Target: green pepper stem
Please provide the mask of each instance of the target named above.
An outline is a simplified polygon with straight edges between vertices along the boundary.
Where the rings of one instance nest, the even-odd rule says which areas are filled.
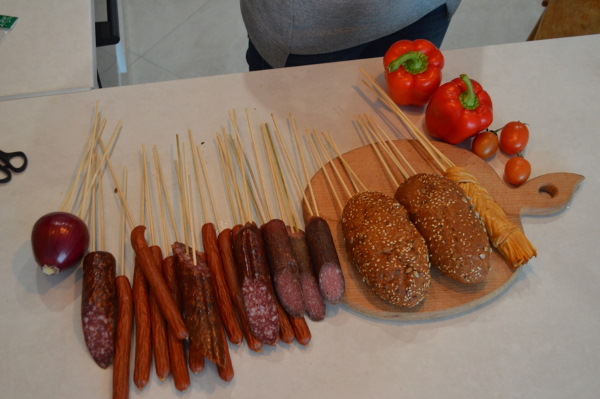
[[[467,109],[472,110],[476,109],[479,105],[479,101],[474,91],[473,86],[471,81],[466,74],[461,74],[460,79],[464,82],[467,87],[467,91],[462,92],[460,95],[460,100],[463,107]]]
[[[406,71],[414,75],[421,73],[427,70],[428,64],[428,57],[423,53],[419,51],[410,51],[405,53],[391,62],[387,68],[388,73],[394,72],[402,65]]]

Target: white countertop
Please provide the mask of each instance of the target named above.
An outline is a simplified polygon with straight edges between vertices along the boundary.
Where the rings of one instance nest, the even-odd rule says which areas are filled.
[[[169,379],[162,384],[155,376],[141,394],[132,384],[131,397],[163,398],[192,396],[250,398],[269,397],[420,398],[595,398],[600,390],[600,342],[597,337],[600,326],[600,271],[595,250],[600,232],[598,202],[600,187],[597,169],[600,117],[600,54],[589,49],[600,48],[600,35],[447,51],[444,82],[464,73],[481,82],[494,100],[495,127],[512,120],[527,121],[532,135],[526,154],[533,167],[532,177],[554,172],[578,173],[586,177],[569,206],[556,215],[522,218],[524,231],[538,249],[538,257],[529,262],[508,290],[489,303],[468,312],[436,320],[412,322],[383,321],[360,315],[341,305],[329,306],[325,321],[309,324],[313,339],[307,348],[294,344],[267,348],[257,355],[244,346],[230,346],[236,377],[229,383],[221,382],[212,364],[200,375],[193,376],[189,392],[178,394]],[[0,242],[4,273],[0,283],[0,383],[4,397],[107,398],[111,391],[111,369],[101,370],[92,361],[83,342],[80,323],[81,268],[53,277],[44,276],[36,265],[30,247],[30,231],[37,218],[59,207],[83,149],[96,101],[107,121],[107,137],[120,119],[124,126],[112,158],[117,170],[128,166],[133,215],[138,218],[139,155],[142,144],[159,146],[163,165],[170,165],[176,133],[187,142],[187,128],[192,130],[197,144],[204,140],[207,167],[216,174],[219,170],[214,136],[221,128],[230,129],[228,112],[236,109],[243,127],[244,109],[249,108],[255,124],[269,121],[273,112],[284,129],[287,115],[292,112],[301,132],[306,128],[332,132],[343,152],[361,145],[352,124],[357,114],[377,115],[372,95],[363,88],[359,66],[381,79],[380,60],[376,59],[98,90],[55,96],[0,102],[1,148],[5,151],[24,151],[29,157],[29,167],[6,185],[0,185],[0,222],[3,232]],[[108,249],[118,254],[118,210],[115,200],[106,201]],[[214,185],[221,209],[220,227],[231,226],[223,187]],[[406,109],[419,127],[422,122],[422,109]],[[505,158],[499,154],[491,164],[500,171]],[[250,145],[246,132],[243,143]]]
[[[0,41],[0,100],[88,90],[95,86],[96,73],[95,52],[95,30],[92,1],[70,1],[64,0],[28,1],[0,0],[0,14],[19,17],[14,29]]]

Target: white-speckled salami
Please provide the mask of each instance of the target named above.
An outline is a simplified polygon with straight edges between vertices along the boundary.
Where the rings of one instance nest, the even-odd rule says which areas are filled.
[[[116,272],[115,259],[111,253],[101,251],[87,253],[83,262],[83,271],[81,316],[83,333],[86,344],[92,357],[101,368],[106,368],[112,364],[114,353],[115,306],[116,298],[115,284]]]

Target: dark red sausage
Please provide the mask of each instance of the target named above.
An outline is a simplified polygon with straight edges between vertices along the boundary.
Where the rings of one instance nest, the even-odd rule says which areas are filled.
[[[187,327],[190,333],[189,342],[190,350],[198,350],[203,356],[219,366],[225,366],[228,352],[227,343],[219,313],[210,272],[202,254],[198,254],[195,265],[192,257],[186,251],[186,245],[176,242],[172,247],[177,260],[176,274],[182,301],[182,309]]]
[[[233,236],[234,253],[242,290],[242,294],[250,328],[255,337],[265,344],[275,345],[279,338],[279,320],[274,296],[271,287],[268,267],[261,235],[255,224],[249,222]]]
[[[133,379],[134,383],[138,389],[142,389],[149,381],[152,359],[152,352],[149,293],[147,283],[140,268],[138,261],[136,257],[135,262],[132,289],[135,326],[135,345],[134,366]]]
[[[242,330],[248,346],[251,350],[260,351],[262,344],[253,334],[248,323],[248,319],[243,299],[241,287],[238,276],[233,253],[232,232],[230,229],[224,229],[219,234],[217,240],[218,248],[221,255],[224,276],[226,281],[232,303],[234,304]]]
[[[172,375],[175,387],[180,391],[184,391],[190,386],[190,379],[184,347],[183,341],[177,338],[172,331],[167,330],[167,339],[169,350],[169,356]],[[180,300],[175,269],[175,260],[174,256],[167,256],[162,263],[162,268],[163,276],[168,287],[176,304],[180,307]]]
[[[305,233],[301,230],[294,232],[289,232],[290,239],[294,256],[298,264],[305,308],[306,313],[309,318],[314,321],[319,321],[324,319],[326,312],[326,305],[320,290],[312,268],[308,247],[306,241]]]
[[[286,225],[281,219],[273,219],[262,226],[260,230],[264,240],[273,283],[278,298],[280,302],[289,315],[293,317],[300,317],[304,315],[305,308],[297,261],[294,256]]]
[[[113,399],[124,399],[129,397],[129,382],[130,358],[133,323],[133,303],[131,286],[129,280],[125,275],[116,277],[116,293],[118,301],[118,305],[117,309],[118,313],[117,319],[113,370]]]
[[[82,293],[81,314],[83,333],[86,344],[92,357],[101,368],[106,368],[113,363],[114,349],[115,307],[116,296],[115,287],[116,270],[115,259],[111,253],[100,251],[87,253],[83,262],[83,274]]]
[[[330,229],[326,221],[322,217],[311,216],[308,221],[305,227],[306,233],[306,239],[314,271],[323,297],[326,301],[334,304],[340,301],[345,291],[345,279],[340,266],[340,262]]]

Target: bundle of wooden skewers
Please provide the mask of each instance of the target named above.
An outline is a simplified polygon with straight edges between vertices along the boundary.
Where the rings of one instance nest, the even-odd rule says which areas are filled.
[[[190,371],[196,374],[204,371],[206,359],[214,363],[221,379],[230,382],[235,375],[228,345],[246,344],[250,350],[258,352],[265,346],[279,343],[308,345],[312,337],[305,316],[316,322],[326,317],[326,304],[337,304],[344,294],[345,284],[334,242],[327,223],[318,214],[316,203],[305,202],[311,214],[305,225],[293,205],[306,184],[295,172],[275,118],[271,128],[269,123],[261,124],[261,144],[255,139],[251,119],[246,112],[256,163],[244,152],[235,112],[230,113],[232,135],[223,129],[215,138],[234,226],[218,230],[221,218],[203,155],[205,147],[195,144],[192,132],[188,131],[189,144],[175,137],[174,182],[178,190],[169,192],[157,147],[153,146],[154,182],[144,144],[141,149],[140,216],[136,223],[127,200],[127,171],[120,182],[109,156],[120,122],[107,148],[101,141],[101,127],[105,124],[96,108],[94,123],[82,164],[77,175],[67,198],[74,198],[80,176],[88,175],[88,189],[82,191],[81,204],[88,204],[92,216],[88,217],[92,246],[83,261],[82,328],[84,339],[93,359],[102,369],[113,365],[113,398],[128,397],[131,368],[133,381],[138,389],[144,389],[150,381],[152,365],[159,380],[164,381],[171,375],[176,390],[185,391],[190,385]],[[107,166],[121,212],[121,259],[118,273],[115,258],[105,249],[104,204],[101,180]],[[132,283],[127,276],[126,237],[127,226],[134,255]],[[258,158],[259,146],[268,157],[268,169],[262,168]],[[276,200],[270,201],[266,194],[270,189]],[[198,226],[198,207],[201,211],[202,226]],[[306,162],[302,158],[304,175],[308,176]],[[176,216],[175,203],[179,203],[179,221]]]

